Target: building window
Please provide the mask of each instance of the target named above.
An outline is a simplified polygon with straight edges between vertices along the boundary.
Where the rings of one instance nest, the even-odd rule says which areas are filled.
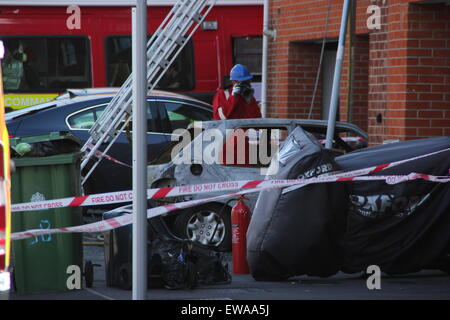
[[[55,92],[62,91],[68,88],[83,88],[91,86],[89,51],[89,43],[87,37],[73,36],[9,36],[1,38],[6,48],[5,57],[2,61],[3,81],[5,92],[37,92],[42,91],[49,92]]]
[[[105,49],[107,65],[107,85],[113,87],[120,87],[128,77],[132,69],[131,44],[131,36],[111,36],[106,39]],[[192,40],[189,41],[162,78],[156,88],[159,89],[175,91],[187,91],[195,88],[194,57]]]
[[[262,36],[256,36],[254,37],[242,37],[233,39],[233,63],[245,65],[254,76],[255,78],[251,81],[257,82],[261,81],[262,67]]]

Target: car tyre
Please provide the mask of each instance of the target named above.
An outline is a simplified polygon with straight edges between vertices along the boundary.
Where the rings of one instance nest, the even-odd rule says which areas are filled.
[[[175,234],[179,237],[185,239],[190,239],[194,242],[202,246],[209,247],[213,246],[219,251],[231,251],[231,210],[227,205],[219,203],[211,203],[191,208],[179,214],[175,220],[173,229]]]
[[[131,263],[126,263],[120,267],[118,277],[118,287],[124,290],[131,290],[132,288],[132,270]]]
[[[84,269],[85,283],[87,288],[91,288],[93,287],[94,275],[94,266],[90,260],[89,260],[85,262]]]

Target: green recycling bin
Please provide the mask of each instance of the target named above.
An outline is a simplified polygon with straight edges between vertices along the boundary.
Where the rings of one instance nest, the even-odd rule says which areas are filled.
[[[22,157],[13,157],[16,169],[12,176],[11,196],[13,204],[62,198],[81,195],[80,168],[81,155],[79,151],[80,145],[76,138],[66,132],[59,132],[46,135],[11,139],[11,148],[12,155],[18,155],[15,149],[19,144],[24,149],[22,144],[29,144],[32,148],[25,148],[28,152]],[[12,258],[15,290],[19,294],[28,294],[50,292],[57,292],[73,289],[73,280],[72,286],[68,287],[68,279],[78,270],[81,277],[83,255],[82,234],[45,234],[38,236],[12,242]],[[70,207],[36,211],[12,212],[12,232],[16,232],[34,229],[49,229],[79,225],[83,224],[81,207]]]

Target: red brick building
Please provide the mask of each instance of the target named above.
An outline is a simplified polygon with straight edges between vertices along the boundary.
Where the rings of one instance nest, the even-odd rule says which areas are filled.
[[[371,144],[378,144],[389,139],[413,139],[436,136],[450,135],[450,1],[378,0],[356,0],[353,37],[347,36],[344,63],[342,71],[339,110],[339,120],[355,123],[368,131]],[[276,37],[269,42],[268,89],[268,116],[282,117],[307,118],[311,112],[311,119],[327,118],[335,55],[342,11],[343,0],[270,0],[270,29],[276,30]],[[321,53],[323,37],[326,41],[321,71],[314,100],[313,96]],[[350,44],[353,49],[350,55]]]

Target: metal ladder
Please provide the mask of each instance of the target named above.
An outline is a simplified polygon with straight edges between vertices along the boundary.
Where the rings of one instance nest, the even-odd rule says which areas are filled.
[[[147,78],[149,90],[153,90],[173,62],[208,14],[217,1],[215,0],[178,0],[174,6],[156,31],[149,40],[147,44]],[[83,185],[95,169],[102,159],[98,149],[103,144],[108,144],[102,152],[105,155],[132,118],[132,73],[130,75],[96,121],[89,131],[90,137],[81,150],[86,153],[81,164],[81,169],[84,169],[88,164],[92,164],[87,172],[82,178]],[[207,8],[202,15],[202,11]]]

